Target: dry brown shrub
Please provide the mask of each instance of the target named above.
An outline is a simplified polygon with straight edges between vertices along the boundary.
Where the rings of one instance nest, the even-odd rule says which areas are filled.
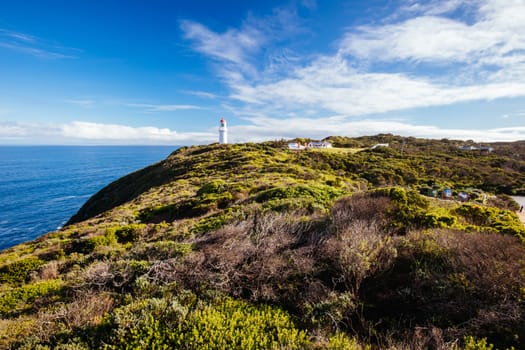
[[[496,234],[479,234],[457,233],[448,237],[447,242],[451,253],[448,258],[450,269],[456,274],[463,277],[465,292],[469,297],[462,307],[476,316],[467,320],[461,328],[451,329],[451,335],[479,334],[485,336],[494,336],[497,341],[506,346],[512,345],[514,335],[518,335],[521,342],[525,337],[525,308],[522,301],[525,288],[525,248],[517,238],[512,236]]]
[[[372,222],[376,225],[382,227],[386,224],[388,217],[388,213],[391,201],[388,197],[371,197],[365,193],[358,193],[348,197],[343,198],[335,202],[331,211],[331,215],[333,230],[337,232],[346,230],[349,225],[355,220],[368,222]]]
[[[42,309],[38,312],[36,321],[33,328],[33,334],[40,342],[45,343],[49,342],[54,334],[58,333],[62,328],[59,318],[54,311],[51,311]]]
[[[168,260],[155,261],[149,269],[144,275],[150,282],[155,284],[160,285],[172,282],[177,279],[177,259],[166,259]]]
[[[363,280],[369,276],[379,272],[388,268],[392,265],[397,254],[393,238],[385,234],[380,225],[375,222],[368,220],[359,220],[355,219],[344,224],[345,229],[337,233],[324,242],[321,250],[324,255],[329,257],[334,269],[338,274],[333,281],[337,284],[342,284],[346,290],[348,290],[357,295]]]
[[[54,279],[58,278],[60,273],[59,270],[59,262],[56,261],[52,261],[40,268],[39,273],[39,278],[42,280]]]
[[[94,326],[100,324],[103,316],[113,308],[114,301],[108,293],[100,292],[101,293],[83,292],[76,295],[71,303],[65,305],[58,310],[57,314],[68,329],[81,328],[79,327]]]
[[[423,349],[432,350],[459,350],[458,344],[458,340],[450,341],[446,341],[443,330],[439,328],[430,326],[431,327],[416,327],[412,330],[408,331],[405,336],[401,340],[393,338],[390,336],[386,336],[384,340],[380,343],[384,344],[379,348],[383,348],[391,350],[419,350]]]
[[[435,231],[434,236],[437,244],[449,252],[444,255],[450,272],[460,274],[472,283],[472,287],[477,289],[486,301],[512,299],[519,298],[522,292],[521,288],[525,287],[525,248],[516,237],[505,235],[489,233],[471,233],[447,231]]]
[[[114,302],[109,294],[102,292],[97,293],[91,292],[80,292],[75,295],[72,302],[60,305],[57,309],[51,310],[43,310],[39,311],[33,330],[34,333],[41,342],[49,342],[52,336],[65,329],[69,331],[99,325],[103,316],[113,308]]]
[[[522,301],[525,284],[525,248],[517,238],[507,235],[457,232],[448,230],[436,230],[431,232],[413,232],[408,234],[400,250],[400,256],[387,279],[383,277],[368,282],[363,293],[367,302],[376,305],[376,310],[381,310],[380,317],[391,317],[398,316],[403,321],[396,325],[397,332],[411,324],[432,327],[442,327],[445,339],[452,341],[462,338],[467,335],[473,335],[479,338],[487,337],[499,347],[523,347],[522,339],[525,339],[525,308]]]
[[[307,295],[318,294],[324,290],[322,284],[309,280],[313,273],[315,263],[313,246],[308,244],[304,237],[309,227],[307,220],[288,214],[270,212],[254,217],[252,221],[246,221],[236,225],[230,225],[201,238],[195,243],[196,251],[188,256],[179,274],[191,288],[197,288],[204,283],[234,296],[258,301],[279,302],[286,304],[296,304],[296,300]]]
[[[79,289],[82,288],[87,288],[104,289],[110,285],[115,276],[113,272],[110,269],[109,263],[102,261],[97,261],[86,268],[80,278],[75,285],[75,288]]]

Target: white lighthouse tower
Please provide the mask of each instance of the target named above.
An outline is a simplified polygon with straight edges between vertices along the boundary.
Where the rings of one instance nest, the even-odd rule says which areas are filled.
[[[223,118],[222,117],[220,121],[221,125],[219,129],[219,143],[222,144],[226,144],[228,143],[227,130],[227,124],[225,119]]]

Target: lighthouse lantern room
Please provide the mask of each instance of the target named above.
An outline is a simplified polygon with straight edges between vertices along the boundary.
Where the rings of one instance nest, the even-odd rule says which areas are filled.
[[[228,143],[227,130],[227,124],[225,119],[223,118],[222,117],[220,121],[219,136],[219,143],[222,144],[226,144]]]

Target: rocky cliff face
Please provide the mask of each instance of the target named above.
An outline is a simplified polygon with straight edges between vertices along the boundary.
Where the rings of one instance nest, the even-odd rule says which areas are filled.
[[[139,196],[153,187],[162,186],[171,180],[175,174],[173,169],[171,169],[166,165],[167,161],[163,161],[156,164],[130,174],[110,184],[91,197],[72,218],[68,221],[67,225],[80,222],[123,204]]]

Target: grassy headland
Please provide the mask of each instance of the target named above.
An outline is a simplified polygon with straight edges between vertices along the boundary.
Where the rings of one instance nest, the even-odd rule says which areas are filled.
[[[358,138],[331,137],[336,149],[294,152],[288,150],[284,142],[187,147],[177,150],[165,160],[112,183],[91,198],[65,228],[0,253],[0,348],[75,349],[166,348],[189,349],[294,349],[429,348],[482,349],[493,343],[500,348],[525,346],[525,229],[515,212],[517,208],[508,195],[525,193],[525,142],[497,144],[493,153],[458,150],[459,141],[427,140],[383,135]],[[469,202],[445,200],[422,195],[445,189],[469,194]],[[388,148],[369,149],[375,143],[390,143]]]

